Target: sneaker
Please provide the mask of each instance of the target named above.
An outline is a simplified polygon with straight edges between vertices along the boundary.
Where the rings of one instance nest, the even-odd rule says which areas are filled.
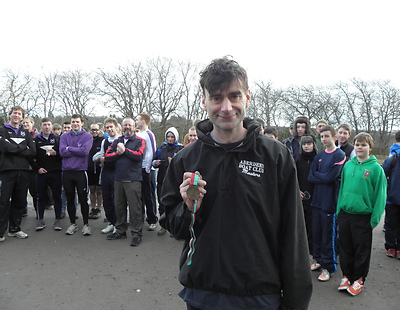
[[[156,227],[156,224],[150,224],[148,228],[149,231],[155,231]]]
[[[350,282],[347,277],[343,277],[340,284],[338,288],[339,291],[346,290],[350,287]]]
[[[38,231],[43,230],[46,226],[45,222],[43,221],[45,220],[38,220],[37,225],[35,230]]]
[[[96,209],[92,208],[89,212],[88,217],[89,219],[93,219],[94,211]]]
[[[114,227],[113,225],[109,223],[105,228],[101,230],[101,234],[102,233],[104,234],[109,233],[114,231]]]
[[[357,295],[363,290],[364,286],[362,282],[363,281],[356,280],[347,290],[347,292],[351,294],[352,296],[356,296]]]
[[[10,237],[16,237],[20,239],[24,239],[28,237],[28,233],[27,235],[26,233],[22,231],[17,231],[19,232],[9,232],[8,235]]]
[[[5,237],[4,236],[0,236],[0,242],[1,242],[5,241]]]
[[[164,235],[165,234],[167,230],[165,228],[161,228],[158,232],[157,234],[160,236]]]
[[[396,256],[396,252],[394,248],[392,248],[388,250],[387,249],[386,256],[393,258],[397,257]]]
[[[88,224],[85,224],[82,229],[82,233],[84,236],[88,236],[91,235],[91,229]]]
[[[98,208],[94,209],[93,208],[93,212],[92,219],[96,219],[100,218],[101,214],[101,210]]]
[[[133,246],[138,246],[141,242],[141,238],[139,237],[133,237],[130,245]]]
[[[323,281],[324,282],[329,280],[331,276],[331,275],[327,269],[322,269],[322,270],[318,278],[319,281]]]
[[[57,231],[58,231],[62,230],[61,223],[59,219],[56,219],[54,223],[53,229]]]
[[[72,224],[67,228],[66,233],[67,235],[71,235],[75,233],[77,230],[78,232],[78,229],[77,224]]]
[[[320,264],[316,262],[317,263],[311,264],[311,271],[316,271],[320,269],[321,269],[321,265]]]
[[[126,232],[125,232],[121,234],[120,234],[116,232],[112,233],[112,234],[107,236],[107,239],[110,240],[123,239],[127,238]]]

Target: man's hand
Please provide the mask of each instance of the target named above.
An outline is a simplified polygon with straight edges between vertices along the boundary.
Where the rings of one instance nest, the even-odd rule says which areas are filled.
[[[187,191],[190,185],[192,174],[192,172],[185,172],[183,176],[183,181],[181,185],[180,186],[180,192],[183,200],[189,209],[189,210],[193,212],[194,210],[194,200],[189,199],[187,195]],[[196,211],[200,208],[202,201],[203,198],[207,191],[204,188],[207,184],[205,180],[202,180],[202,177],[198,171],[196,171],[195,174],[199,175],[199,178],[197,186],[200,192],[199,196],[196,200],[197,202],[196,207]]]

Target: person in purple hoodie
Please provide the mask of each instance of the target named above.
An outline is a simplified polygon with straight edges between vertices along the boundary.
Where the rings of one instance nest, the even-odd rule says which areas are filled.
[[[86,236],[91,235],[91,230],[88,223],[89,210],[88,199],[88,182],[87,175],[89,152],[92,146],[93,140],[92,135],[83,129],[84,122],[82,116],[78,114],[71,115],[71,122],[72,130],[60,136],[60,146],[59,150],[62,157],[62,166],[63,184],[67,200],[67,208],[71,224],[66,230],[66,234],[71,235],[75,233],[78,229],[76,222],[75,209],[75,188],[77,192],[83,218],[83,224],[82,233]]]

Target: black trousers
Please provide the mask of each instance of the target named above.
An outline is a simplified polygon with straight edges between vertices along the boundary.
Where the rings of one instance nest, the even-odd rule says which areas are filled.
[[[145,211],[147,216],[146,221],[150,224],[156,224],[158,220],[155,209],[153,205],[154,201],[153,200],[153,194],[150,177],[150,173],[147,173],[145,169],[143,167],[142,169],[142,178],[143,176],[142,185],[142,211],[144,216]]]
[[[387,250],[391,249],[400,250],[400,205],[392,204],[386,204],[385,213],[385,230],[386,228],[385,237],[385,247]]]
[[[347,277],[351,283],[361,278],[365,281],[369,271],[372,243],[372,228],[370,224],[371,215],[351,214],[341,211],[338,216],[339,241],[340,259],[340,264],[343,275]]]
[[[22,215],[24,214],[27,207],[27,195],[29,184],[29,172],[22,170],[10,170],[8,171],[0,172],[0,236],[3,236],[8,228],[10,232],[14,233],[15,232],[21,231],[21,223]]]
[[[75,223],[76,208],[75,205],[75,190],[77,192],[83,218],[83,223],[88,224],[89,209],[88,200],[88,194],[89,190],[88,185],[88,180],[86,171],[63,171],[62,176],[63,185],[65,192],[67,200],[67,209],[71,224]]]

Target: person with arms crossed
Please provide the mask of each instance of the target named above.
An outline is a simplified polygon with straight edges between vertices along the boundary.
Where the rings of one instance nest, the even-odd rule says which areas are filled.
[[[30,161],[36,156],[36,150],[34,142],[29,132],[20,124],[25,114],[25,110],[21,107],[17,106],[12,108],[9,113],[9,122],[0,127],[0,242],[5,240],[4,235],[8,227],[8,236],[23,239],[29,236],[21,230],[21,220],[27,206],[27,195],[29,183],[30,165]]]
[[[172,159],[163,183],[162,198],[166,215],[166,227],[176,239],[185,239],[184,248],[181,256],[179,280],[185,288],[179,293],[190,309],[307,309],[312,291],[312,284],[309,266],[308,246],[295,164],[289,150],[279,142],[260,134],[260,123],[245,117],[250,101],[247,73],[236,61],[226,57],[214,60],[201,74],[202,105],[209,118],[197,124],[198,139],[180,151]]]
[[[94,155],[92,160],[95,162],[100,162],[101,171],[100,173],[100,177],[102,192],[103,202],[103,206],[107,220],[107,226],[100,231],[104,234],[109,233],[114,231],[115,225],[117,220],[115,211],[114,198],[114,184],[115,166],[115,162],[105,162],[105,156],[106,152],[110,147],[113,142],[118,138],[119,130],[119,124],[115,118],[107,118],[105,121],[105,128],[109,137],[102,141],[101,147],[99,152]]]
[[[60,140],[60,153],[62,157],[62,175],[63,185],[67,200],[67,209],[71,225],[66,230],[66,235],[73,235],[78,229],[76,222],[75,192],[77,192],[83,219],[83,225],[82,232],[85,237],[91,235],[91,229],[88,222],[89,213],[88,194],[88,179],[87,174],[89,153],[93,143],[93,139],[92,135],[83,129],[84,122],[82,116],[78,114],[71,115],[71,125],[72,129],[68,132],[61,135]]]
[[[36,182],[38,193],[38,220],[36,230],[39,231],[43,229],[46,225],[44,221],[44,215],[46,204],[47,194],[47,188],[50,187],[54,203],[55,218],[54,229],[58,231],[62,229],[60,221],[61,217],[61,189],[62,185],[61,166],[62,159],[59,153],[59,136],[52,133],[52,123],[50,118],[42,118],[40,125],[41,131],[34,140],[36,145],[37,152],[34,164],[34,168],[36,173]]]

